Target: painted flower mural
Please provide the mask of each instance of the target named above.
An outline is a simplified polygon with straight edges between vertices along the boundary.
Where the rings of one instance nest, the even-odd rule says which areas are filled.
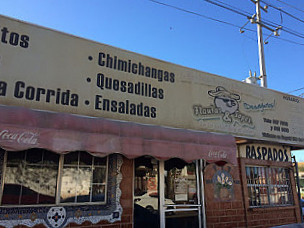
[[[214,174],[213,178],[214,190],[214,196],[216,200],[223,201],[228,201],[232,200],[234,196],[233,189],[233,179],[230,173],[224,170],[219,170]]]
[[[223,187],[224,188],[229,188],[231,187],[233,183],[231,179],[232,178],[230,178],[227,176],[224,175],[226,174],[222,172],[220,175],[217,175],[217,181],[218,181],[217,185],[221,188]]]

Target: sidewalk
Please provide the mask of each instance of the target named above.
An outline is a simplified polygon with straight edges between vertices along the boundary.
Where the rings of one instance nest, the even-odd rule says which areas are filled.
[[[298,223],[296,224],[290,224],[279,226],[271,227],[274,228],[304,228],[304,223]]]

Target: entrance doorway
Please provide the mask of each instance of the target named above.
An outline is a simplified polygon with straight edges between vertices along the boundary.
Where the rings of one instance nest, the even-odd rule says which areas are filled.
[[[135,164],[134,193],[134,228],[155,228],[160,227],[159,222],[159,173],[158,162],[156,159],[149,157],[142,157],[135,159]]]
[[[173,228],[186,228],[190,227],[197,228],[205,227],[205,217],[204,206],[203,190],[202,161],[196,161],[192,163],[187,163],[180,159],[171,159],[167,161],[159,161],[150,157],[142,157],[135,160],[134,198],[134,228],[148,227]]]

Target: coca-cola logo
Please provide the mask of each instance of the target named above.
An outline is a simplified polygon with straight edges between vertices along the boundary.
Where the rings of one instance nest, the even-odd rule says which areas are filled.
[[[5,129],[0,132],[0,139],[3,140],[12,142],[16,142],[20,144],[23,144],[36,145],[38,140],[38,135],[39,134],[28,131],[24,132],[16,132]]]
[[[208,155],[210,158],[214,158],[225,159],[227,158],[227,153],[223,151],[209,151]]]

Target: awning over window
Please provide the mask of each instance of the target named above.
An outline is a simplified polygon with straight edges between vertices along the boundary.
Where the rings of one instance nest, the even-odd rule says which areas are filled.
[[[59,153],[67,153],[71,151],[82,150],[87,151],[96,156],[104,156],[114,153],[120,153],[130,159],[145,155],[149,155],[161,160],[166,160],[172,158],[180,158],[188,162],[199,159],[204,159],[209,162],[225,161],[232,164],[236,164],[236,144],[233,136],[211,133],[155,126],[112,120],[101,118],[94,118],[62,113],[56,113],[34,110],[18,107],[4,106],[0,106],[0,147],[6,150],[13,151],[23,150],[31,148],[44,148]]]

